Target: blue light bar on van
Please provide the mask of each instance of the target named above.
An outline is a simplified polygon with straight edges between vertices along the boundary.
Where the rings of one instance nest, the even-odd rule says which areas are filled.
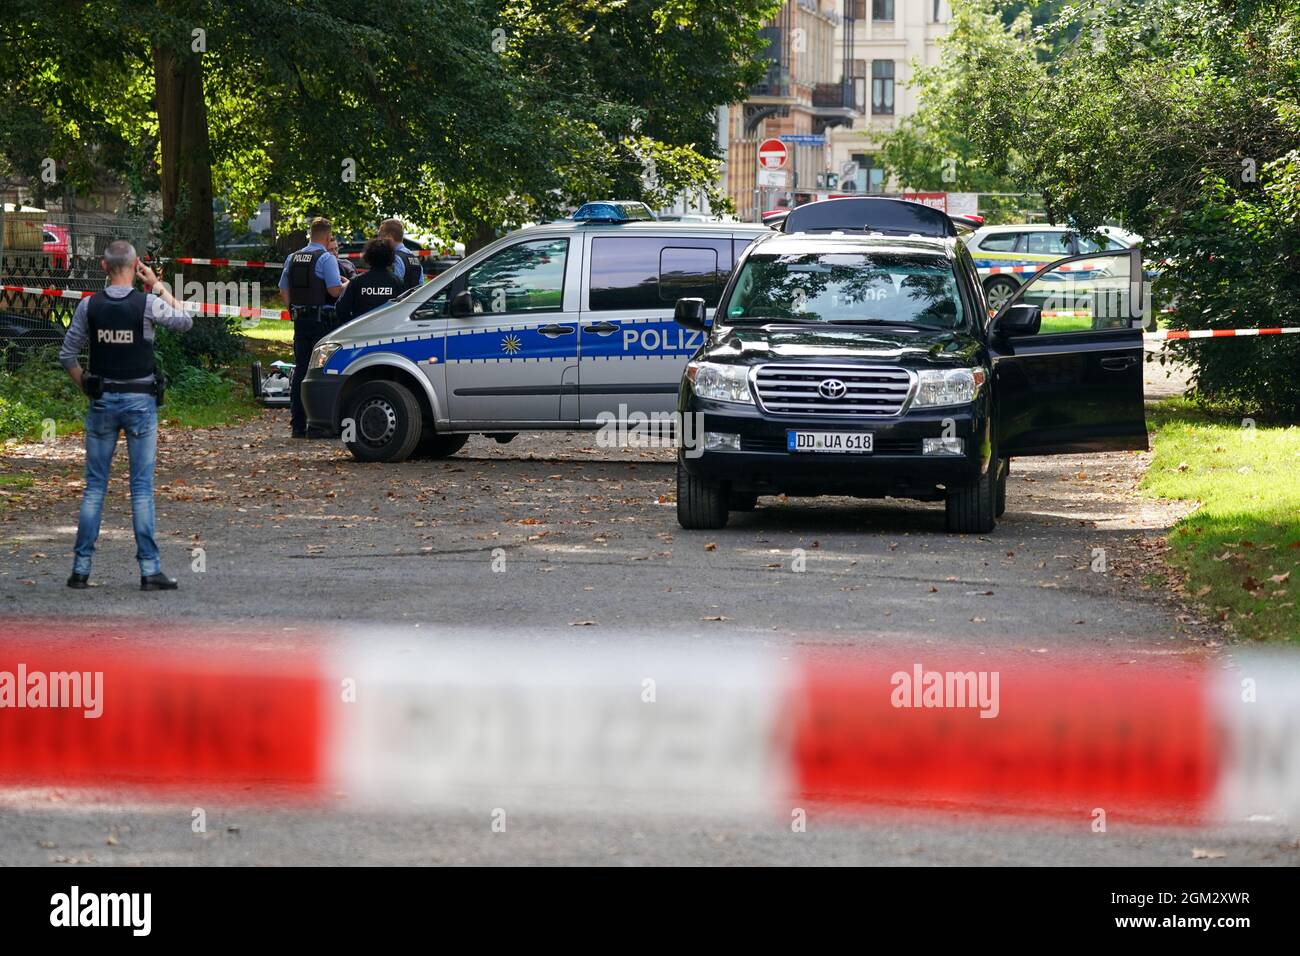
[[[656,217],[646,204],[638,201],[619,201],[611,200],[584,203],[571,217],[574,221],[603,222],[655,221]]]
[[[874,232],[898,235],[916,235],[934,237],[956,237],[956,230],[950,218],[942,211],[911,201],[878,197],[824,199],[794,208],[785,219],[782,231],[786,233],[855,232]]]

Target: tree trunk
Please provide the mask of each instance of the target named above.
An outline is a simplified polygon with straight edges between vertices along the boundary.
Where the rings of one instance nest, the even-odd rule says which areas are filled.
[[[215,253],[212,182],[208,126],[203,84],[203,68],[200,55],[157,45],[153,50],[162,163],[161,184],[164,225],[170,228],[169,244],[174,254],[208,257]]]
[[[497,237],[496,229],[490,224],[480,222],[475,224],[471,236],[465,243],[465,255],[468,256],[479,249],[493,242]]]

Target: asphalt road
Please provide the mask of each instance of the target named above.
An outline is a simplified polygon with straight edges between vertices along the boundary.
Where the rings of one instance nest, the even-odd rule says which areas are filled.
[[[614,646],[664,637],[710,644],[837,650],[942,646],[1025,655],[1079,654],[1101,667],[1155,659],[1215,660],[1225,652],[1223,635],[1174,603],[1158,561],[1159,537],[1184,507],[1138,496],[1143,454],[1016,460],[1012,470],[1007,517],[991,536],[944,534],[942,506],[890,501],[768,499],[721,532],[684,532],[675,523],[672,452],[596,448],[593,435],[523,435],[507,446],[476,437],[455,459],[388,466],[354,464],[335,443],[289,441],[281,413],[236,428],[195,433],[167,430],[160,448],[157,505],[165,568],[182,579],[176,594],[138,592],[123,468],[116,471],[90,591],[72,592],[63,587],[75,525],[81,455],[75,440],[11,449],[2,467],[37,479],[0,513],[0,610],[12,630],[28,619],[58,619],[83,640],[114,640],[115,625],[130,625],[139,639],[210,647],[209,625],[235,626],[242,642],[311,646],[357,625],[383,624],[436,643],[440,627],[471,626],[516,639]],[[334,807],[254,806],[242,800],[211,807],[207,834],[191,833],[189,806],[142,806],[128,795],[44,789],[0,792],[0,863],[787,863],[1296,864],[1295,828],[1273,818],[1202,830],[1118,826],[1094,835],[1085,822],[1005,822],[951,813],[850,818],[814,812],[807,834],[791,834],[785,820],[543,814],[516,816],[507,834],[494,833],[481,814],[410,810],[384,814]],[[150,623],[168,625],[168,638],[153,637]],[[1193,860],[1194,847],[1216,852]]]

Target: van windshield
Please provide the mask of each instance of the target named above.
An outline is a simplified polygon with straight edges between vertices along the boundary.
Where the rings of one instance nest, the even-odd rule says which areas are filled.
[[[743,265],[725,311],[727,324],[780,322],[909,326],[950,329],[963,326],[963,309],[953,268],[944,257],[882,251],[878,253],[809,253],[788,255],[754,254]]]

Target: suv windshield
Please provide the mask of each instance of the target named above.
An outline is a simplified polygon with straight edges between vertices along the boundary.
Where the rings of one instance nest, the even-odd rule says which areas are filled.
[[[811,253],[787,255],[756,254],[749,257],[739,275],[725,312],[727,323],[778,321],[838,324],[875,324],[952,329],[963,325],[963,311],[953,267],[945,258],[933,255],[881,252],[877,253]]]

